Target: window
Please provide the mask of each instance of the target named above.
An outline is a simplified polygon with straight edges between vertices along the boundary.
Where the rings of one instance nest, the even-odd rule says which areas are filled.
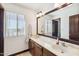
[[[22,15],[18,15],[18,35],[24,35],[25,33],[25,29],[24,31],[25,27],[24,16]]]
[[[15,13],[10,12],[6,12],[6,18],[5,27],[6,31],[5,29],[6,35],[7,36],[18,36],[26,34],[25,33],[25,28],[24,15],[19,15]]]

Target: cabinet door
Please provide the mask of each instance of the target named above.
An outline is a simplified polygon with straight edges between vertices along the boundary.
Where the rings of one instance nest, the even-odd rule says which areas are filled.
[[[29,46],[30,52],[33,56],[42,56],[42,47],[32,40],[30,38],[29,42]]]
[[[42,56],[42,47],[36,43],[35,44],[35,56]]]
[[[30,52],[34,57],[35,53],[35,50],[34,43],[30,38],[29,42],[29,46]]]
[[[43,56],[57,56],[46,49],[44,48],[43,48]]]

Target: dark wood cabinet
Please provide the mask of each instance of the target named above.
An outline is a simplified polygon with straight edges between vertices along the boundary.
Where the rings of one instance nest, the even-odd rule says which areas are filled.
[[[42,56],[42,48],[39,44],[35,43],[35,56]]]
[[[56,55],[44,48],[43,49],[43,56],[56,56]]]
[[[42,47],[32,40],[30,38],[29,42],[29,46],[30,52],[33,56],[41,56],[42,54]]]
[[[69,17],[69,27],[70,25],[69,30],[69,36],[71,40],[79,41],[79,13],[78,15],[74,15]]]
[[[30,52],[34,57],[35,53],[35,48],[34,43],[30,38],[29,42],[29,46]]]
[[[30,53],[34,56],[57,56],[46,49],[41,46],[37,43],[30,39],[29,41],[29,45]]]

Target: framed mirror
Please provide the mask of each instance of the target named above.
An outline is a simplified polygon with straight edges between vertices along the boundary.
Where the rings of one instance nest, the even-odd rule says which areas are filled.
[[[56,8],[52,10],[37,18],[37,34],[40,35],[52,38],[56,38],[54,39],[59,38],[61,40],[75,44],[78,44],[79,46],[79,4],[77,3],[67,3],[69,4],[66,3],[62,5],[61,6]]]

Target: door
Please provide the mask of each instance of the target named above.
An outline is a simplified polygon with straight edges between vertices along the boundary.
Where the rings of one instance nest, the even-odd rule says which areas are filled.
[[[4,19],[4,10],[0,8],[0,56],[4,55],[4,42],[3,31],[4,21],[3,17]],[[1,7],[1,6],[0,5],[0,7]]]
[[[75,16],[70,16],[69,19],[69,38],[72,40],[79,41],[79,15],[73,15]]]
[[[52,36],[53,36],[57,37],[58,35],[58,21],[54,20],[52,20],[52,30],[53,28],[52,32]]]

